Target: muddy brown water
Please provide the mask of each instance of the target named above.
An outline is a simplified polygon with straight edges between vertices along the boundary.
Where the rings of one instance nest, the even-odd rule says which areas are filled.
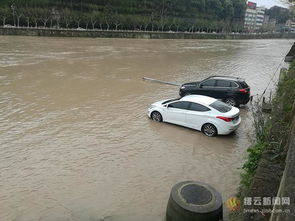
[[[224,200],[236,193],[239,182],[239,174],[249,145],[253,137],[250,109],[251,105],[241,108],[242,124],[234,135],[210,138],[197,131],[169,124],[153,122],[146,117],[147,109],[151,103],[162,99],[178,97],[178,87],[143,81],[141,77],[150,77],[179,83],[200,80],[210,75],[217,74],[237,76],[245,78],[252,90],[252,94],[262,93],[269,80],[290,46],[290,40],[146,40],[122,39],[48,38],[0,36],[0,221],[29,221],[40,220],[49,221],[72,220],[159,221],[163,219],[171,187],[177,182],[185,180],[195,180],[209,183],[222,193]]]

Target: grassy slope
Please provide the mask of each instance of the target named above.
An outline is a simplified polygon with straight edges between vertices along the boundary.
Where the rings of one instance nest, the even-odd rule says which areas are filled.
[[[256,143],[247,150],[249,154],[247,159],[243,167],[243,171],[241,177],[239,196],[243,204],[244,197],[254,196],[259,196],[263,197],[270,196],[276,196],[277,190],[284,167],[287,150],[286,144],[290,133],[291,123],[294,116],[293,106],[295,99],[295,60],[291,65],[288,71],[278,85],[276,95],[273,101],[273,109],[270,115],[261,114],[258,107],[254,114],[256,125]],[[242,213],[242,209],[231,215],[231,220],[246,220],[250,217]],[[268,216],[263,217],[256,215],[254,219],[259,220],[268,219]]]

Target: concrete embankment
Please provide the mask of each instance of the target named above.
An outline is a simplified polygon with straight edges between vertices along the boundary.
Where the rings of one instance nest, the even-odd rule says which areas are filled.
[[[249,204],[244,202],[242,214],[243,218],[239,220],[247,221],[251,220],[260,221],[291,221],[295,220],[295,180],[294,176],[295,172],[295,91],[294,87],[295,81],[295,63],[293,62],[288,71],[280,79],[275,97],[272,103],[272,112],[267,118],[266,122],[260,127],[263,127],[263,132],[256,144],[249,152],[249,158],[244,167],[249,168],[255,164],[255,158],[260,158],[254,175],[251,179],[251,184],[241,197],[253,199]],[[261,146],[263,151],[261,157],[259,153]]]
[[[289,134],[287,143],[280,154],[284,154],[285,150],[287,153],[285,160],[280,160],[281,157],[271,152],[264,153],[258,167],[249,192],[247,197],[253,197],[253,199],[262,200],[262,210],[260,206],[256,206],[260,212],[244,212],[244,221],[254,220],[257,221],[263,220],[268,221],[295,221],[295,176],[294,178],[295,170],[295,103],[294,101],[292,114],[293,118],[291,128],[285,130],[285,133]],[[270,203],[272,207],[265,206],[265,202],[264,199],[270,199],[271,199]],[[273,199],[277,199],[277,203],[274,203]],[[263,213],[263,208],[266,212]]]
[[[295,56],[295,45],[294,43],[290,50],[288,54],[287,54],[285,58],[285,62],[292,62],[294,60]]]
[[[292,111],[291,115],[293,118],[288,138],[287,145],[286,143],[287,154],[285,162],[285,167],[280,184],[278,192],[277,197],[288,199],[284,206],[282,201],[279,205],[275,206],[274,209],[282,212],[278,213],[273,213],[269,221],[295,221],[295,176],[294,178],[295,170],[295,101],[293,104]],[[285,61],[293,61],[295,57],[295,42],[287,55]],[[287,201],[290,200],[290,202]]]
[[[10,35],[33,36],[38,36],[61,37],[88,37],[111,38],[130,38],[153,39],[261,39],[284,38],[295,38],[295,33],[283,33],[261,34],[238,34],[216,33],[187,33],[181,32],[177,33],[173,32],[155,32],[133,31],[118,31],[110,30],[112,31],[102,30],[87,30],[65,29],[29,28],[8,28],[0,27],[0,35]]]
[[[285,168],[277,196],[280,198],[284,198],[288,200],[287,201],[286,203],[282,202],[276,207],[274,208],[278,211],[283,211],[279,213],[273,213],[272,217],[271,217],[270,221],[294,221],[295,219],[295,176],[294,178],[295,170],[295,104],[294,102],[293,109],[293,119],[292,124],[291,131],[287,145],[288,151],[286,159],[286,164]],[[289,198],[291,202],[288,202]]]

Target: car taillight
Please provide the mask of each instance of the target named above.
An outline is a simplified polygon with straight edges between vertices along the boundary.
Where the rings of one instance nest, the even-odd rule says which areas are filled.
[[[230,122],[234,119],[231,118],[219,116],[218,116],[215,118],[221,119],[227,122]]]
[[[245,89],[240,89],[239,91],[242,93],[247,93],[249,92]]]

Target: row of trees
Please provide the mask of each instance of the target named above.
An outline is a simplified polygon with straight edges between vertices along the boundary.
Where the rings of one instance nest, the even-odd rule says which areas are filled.
[[[237,31],[241,30],[246,5],[245,0],[145,0],[50,0],[3,0],[0,4],[0,14],[3,26],[9,24],[17,27],[24,26],[28,27],[61,28],[73,28],[119,30],[166,31],[187,31],[191,32],[198,31],[214,31],[218,32],[225,31]]]

